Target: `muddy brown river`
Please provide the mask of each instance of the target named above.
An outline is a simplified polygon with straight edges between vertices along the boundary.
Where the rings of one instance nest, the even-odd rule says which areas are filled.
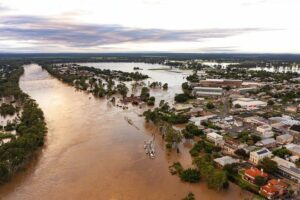
[[[230,183],[230,189],[224,192],[218,192],[208,189],[204,183],[196,184],[182,183],[178,177],[170,174],[168,167],[175,161],[179,160],[185,167],[191,165],[191,159],[188,153],[189,148],[185,145],[180,146],[181,154],[169,153],[164,149],[164,145],[159,136],[155,137],[156,156],[153,160],[146,156],[143,147],[144,141],[151,139],[156,132],[155,127],[145,123],[143,118],[136,115],[140,112],[138,108],[131,108],[124,111],[107,103],[106,99],[97,99],[86,93],[77,91],[73,88],[64,84],[52,77],[38,65],[32,64],[25,67],[25,74],[21,77],[20,84],[22,90],[36,100],[44,112],[48,128],[45,146],[35,160],[24,171],[20,172],[8,183],[0,188],[0,199],[15,200],[61,200],[93,199],[102,200],[178,200],[184,197],[189,192],[193,192],[198,200],[214,200],[218,199],[229,200],[244,199],[249,194]],[[128,124],[124,117],[131,118],[136,126]]]

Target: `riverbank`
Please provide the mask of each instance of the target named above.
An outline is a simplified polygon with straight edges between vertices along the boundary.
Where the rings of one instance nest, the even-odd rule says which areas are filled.
[[[44,116],[42,111],[39,107],[38,104],[25,93],[20,90],[18,83],[21,76],[24,72],[23,68],[19,65],[12,65],[9,67],[2,67],[0,76],[2,77],[1,88],[1,101],[6,103],[2,103],[1,108],[4,105],[11,108],[11,112],[8,112],[7,115],[15,115],[10,120],[4,121],[0,132],[1,133],[0,154],[0,183],[3,184],[13,178],[16,172],[24,168],[32,160],[38,149],[44,145],[44,137],[47,131],[46,124],[44,120]],[[4,120],[5,120],[6,116],[4,116]]]

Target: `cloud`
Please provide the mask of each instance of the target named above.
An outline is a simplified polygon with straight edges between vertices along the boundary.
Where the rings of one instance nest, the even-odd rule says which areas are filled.
[[[79,24],[68,22],[60,22],[56,19],[31,16],[3,16],[0,20],[0,40],[30,41],[33,44],[39,45],[44,44],[51,44],[62,45],[66,47],[84,48],[91,47],[129,42],[196,42],[214,38],[224,38],[254,31],[260,31],[263,29],[255,28],[221,29],[184,30],[149,29],[134,28],[117,25]]]

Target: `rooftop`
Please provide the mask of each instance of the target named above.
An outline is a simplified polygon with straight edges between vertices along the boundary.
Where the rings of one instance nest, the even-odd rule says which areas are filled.
[[[249,176],[254,178],[258,176],[266,177],[267,179],[268,175],[268,174],[264,172],[262,171],[264,170],[259,170],[258,168],[252,167],[250,168],[245,170],[245,175]]]

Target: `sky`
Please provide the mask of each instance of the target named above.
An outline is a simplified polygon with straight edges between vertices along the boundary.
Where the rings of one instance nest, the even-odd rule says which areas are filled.
[[[88,52],[100,53],[119,52],[166,52],[199,53],[300,53],[300,24],[299,20],[300,0],[0,0],[0,52],[31,53]]]

